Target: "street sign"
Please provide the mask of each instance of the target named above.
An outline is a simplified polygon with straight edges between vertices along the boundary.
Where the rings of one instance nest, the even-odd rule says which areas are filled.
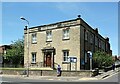
[[[86,52],[88,53],[90,58],[92,58],[92,52],[90,51]]]
[[[74,63],[78,62],[77,61],[77,57],[75,56],[68,56],[68,61]]]

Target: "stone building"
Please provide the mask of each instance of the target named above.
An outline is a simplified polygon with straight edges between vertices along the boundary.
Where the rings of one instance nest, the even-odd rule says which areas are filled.
[[[110,47],[109,38],[107,37],[105,38],[100,35],[97,28],[94,29],[87,24],[79,15],[78,18],[66,21],[59,22],[51,24],[38,26],[30,28],[29,28],[27,32],[27,28],[24,29],[25,41],[24,50],[24,60],[25,66],[29,61],[29,66],[32,68],[49,67],[53,69],[57,67],[58,63],[62,68],[62,70],[89,70],[90,68],[90,58],[88,52],[89,51],[93,53],[98,50],[103,51],[104,51],[109,54],[112,54],[112,50],[111,52]],[[28,46],[27,48],[27,43],[29,43]],[[28,34],[29,31],[29,36]],[[28,36],[28,40],[27,38]]]

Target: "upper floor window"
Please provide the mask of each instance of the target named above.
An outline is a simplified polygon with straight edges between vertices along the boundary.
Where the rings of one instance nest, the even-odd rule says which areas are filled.
[[[85,39],[87,42],[88,38],[88,32],[86,30],[85,35]]]
[[[105,45],[104,41],[101,41],[101,47],[104,51],[105,49]]]
[[[46,41],[52,41],[52,31],[46,31]]]
[[[99,48],[101,48],[101,40],[99,38]]]
[[[36,63],[36,52],[33,52],[32,55],[32,63]]]
[[[106,46],[106,51],[108,51],[108,43],[104,44],[106,45],[105,48]]]
[[[32,43],[37,43],[37,37],[35,32],[33,35],[32,33]]]
[[[90,36],[90,43],[93,43],[94,39],[94,37],[92,33]]]
[[[63,50],[63,60],[64,62],[68,62],[69,50]]]
[[[63,29],[63,39],[69,39],[69,29]]]
[[[98,46],[98,39],[95,35],[95,45]]]

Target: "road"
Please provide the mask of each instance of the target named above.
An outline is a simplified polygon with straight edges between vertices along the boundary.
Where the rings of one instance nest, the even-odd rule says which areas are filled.
[[[120,80],[119,75],[120,77],[120,72],[115,74],[114,74],[107,77],[102,80],[102,81],[107,82],[107,81],[112,82],[118,82]]]

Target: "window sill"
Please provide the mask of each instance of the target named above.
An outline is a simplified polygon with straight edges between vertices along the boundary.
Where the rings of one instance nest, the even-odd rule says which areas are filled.
[[[46,42],[52,42],[52,40],[46,40]]]
[[[32,62],[31,64],[36,64],[36,62]]]
[[[37,42],[32,42],[32,44],[37,44]]]
[[[63,61],[62,64],[69,64],[71,62],[65,61]]]
[[[70,40],[70,38],[64,38],[61,40]]]

